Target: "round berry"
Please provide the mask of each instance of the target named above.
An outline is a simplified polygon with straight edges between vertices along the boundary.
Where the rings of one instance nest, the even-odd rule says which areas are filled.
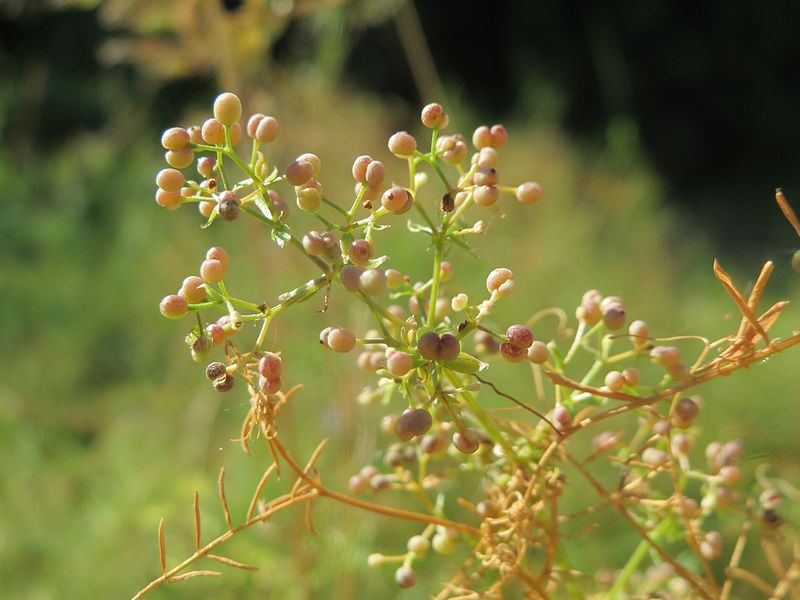
[[[215,380],[213,384],[214,389],[219,392],[227,392],[231,390],[234,386],[235,380],[233,376],[229,374],[227,374]]]
[[[602,318],[604,323],[608,329],[613,331],[621,328],[625,325],[626,314],[622,304],[612,303],[605,308]]]
[[[282,361],[280,357],[274,353],[268,352],[260,359],[258,367],[260,374],[268,378],[273,379],[280,377],[282,373]]]
[[[644,449],[641,456],[643,462],[654,467],[665,465],[668,460],[668,453],[653,447],[649,447]]]
[[[177,210],[182,204],[180,192],[173,192],[158,188],[155,198],[158,205],[168,210]]]
[[[277,138],[279,126],[278,122],[273,116],[266,116],[258,122],[255,132],[255,140],[261,143],[267,143],[271,142]]]
[[[552,423],[558,431],[564,433],[570,429],[572,421],[572,417],[568,410],[563,405],[559,404],[554,409],[552,415]]]
[[[675,416],[682,421],[688,421],[690,422],[698,416],[700,410],[696,401],[688,396],[680,399],[675,409]]]
[[[481,150],[476,155],[475,161],[478,168],[498,168],[499,162],[499,155],[495,149],[489,146],[479,149]]]
[[[265,115],[261,113],[256,113],[251,116],[247,121],[246,130],[247,135],[251,138],[255,138],[257,129],[259,124],[265,117]]]
[[[206,297],[206,290],[204,287],[204,282],[202,278],[197,276],[188,276],[182,283],[181,289],[178,293],[186,299],[190,303],[198,303],[203,301]]]
[[[397,351],[388,356],[386,363],[386,366],[390,373],[398,377],[401,377],[405,375],[413,369],[413,359],[407,352]]]
[[[302,244],[305,251],[310,255],[317,256],[323,253],[325,249],[325,247],[322,236],[318,231],[310,231],[302,238]]]
[[[634,320],[629,326],[628,333],[632,343],[636,346],[643,346],[648,343],[649,333],[649,329],[646,323],[641,320]]]
[[[194,160],[194,152],[189,146],[176,150],[170,150],[165,153],[165,161],[172,167],[179,169],[183,169],[191,165]]]
[[[515,194],[517,199],[520,203],[527,204],[532,204],[538,202],[541,198],[543,194],[543,190],[540,184],[535,182],[526,182],[517,186]]]
[[[352,174],[355,181],[362,183],[366,183],[366,174],[369,164],[373,162],[372,156],[362,155],[355,158],[352,168]]]
[[[268,395],[273,395],[279,392],[281,388],[282,384],[280,377],[270,378],[260,375],[259,378],[259,388],[262,393]]]
[[[426,555],[430,547],[430,543],[428,539],[421,535],[415,535],[408,539],[407,546],[408,550],[418,557],[422,557]]]
[[[168,168],[160,171],[156,177],[156,182],[158,187],[169,192],[174,192],[179,193],[185,182],[185,178],[181,172],[172,168]]]
[[[438,128],[443,125],[446,116],[443,107],[437,103],[429,103],[421,110],[421,121],[424,126],[431,129]]]
[[[376,269],[367,269],[360,274],[360,287],[367,295],[376,296],[385,290],[386,286],[386,279],[383,271]]]
[[[462,431],[457,431],[452,438],[454,446],[461,452],[465,454],[473,454],[480,448],[480,436],[473,430],[466,428]]]
[[[475,129],[472,136],[472,142],[474,146],[478,150],[492,146],[492,136],[489,127],[484,125]]]
[[[620,371],[611,371],[604,377],[604,384],[610,391],[615,392],[621,390],[625,383],[624,377]]]
[[[499,191],[497,187],[493,185],[481,185],[474,190],[473,195],[475,203],[481,206],[490,206],[496,203],[499,197]]]
[[[218,362],[213,362],[208,364],[205,373],[207,378],[212,381],[217,379],[223,376],[227,373],[225,364]]]
[[[494,186],[498,183],[499,177],[496,169],[489,167],[485,167],[477,170],[473,176],[473,182],[478,186]]]
[[[360,289],[360,278],[363,271],[361,267],[354,265],[344,265],[339,274],[342,285],[347,291],[354,292]]]
[[[308,212],[314,212],[318,210],[322,203],[322,195],[319,189],[314,186],[304,186],[302,187],[296,188],[297,204],[299,208]]]
[[[507,342],[503,342],[500,346],[500,351],[503,358],[510,362],[515,363],[521,362],[527,359],[527,348],[516,346]]]
[[[239,215],[239,202],[237,198],[221,200],[218,205],[218,213],[225,221],[233,221],[237,219]]]
[[[411,198],[413,202],[410,191],[400,187],[392,187],[384,192],[381,198],[381,203],[383,207],[392,212],[401,211]]]
[[[216,119],[212,118],[204,121],[201,132],[203,140],[210,145],[224,146],[225,142],[225,138],[224,127],[222,123]]]
[[[315,176],[318,174],[321,168],[321,162],[320,158],[316,155],[312,153],[304,153],[297,158],[297,161],[303,161],[308,163],[312,165],[312,175]]]
[[[417,350],[422,357],[427,360],[435,360],[439,358],[439,351],[440,337],[434,332],[427,332],[420,337],[417,342]]]
[[[336,327],[329,332],[327,336],[327,345],[336,352],[345,353],[350,352],[355,346],[356,339],[354,334],[350,331],[344,328]]]
[[[534,364],[544,364],[548,359],[548,350],[546,344],[540,341],[534,341],[528,349],[527,354],[528,360]]]
[[[207,259],[201,264],[200,271],[201,277],[207,282],[213,284],[220,282],[224,279],[225,269],[223,265],[220,261],[213,259]]]
[[[160,310],[163,316],[172,319],[178,319],[183,317],[188,311],[188,304],[185,298],[176,294],[175,294],[164,297],[160,303]]]
[[[389,138],[388,145],[390,152],[399,158],[407,158],[412,156],[415,152],[417,148],[417,143],[414,137],[406,131],[398,131]]]
[[[429,430],[432,424],[432,418],[429,411],[422,409],[413,409],[403,413],[398,419],[395,427],[396,431],[400,427],[409,433],[413,436],[421,436]],[[397,424],[403,423],[401,426]]]
[[[353,241],[348,249],[348,255],[353,264],[362,266],[367,264],[373,255],[372,245],[366,239],[360,239]]]
[[[650,356],[653,363],[668,368],[677,366],[680,362],[680,352],[678,348],[669,346],[656,346],[650,350]]]
[[[386,277],[387,285],[390,289],[396,289],[402,286],[404,282],[404,278],[401,272],[395,269],[387,269],[384,273]]]
[[[455,548],[455,544],[452,538],[443,532],[437,532],[432,539],[432,547],[438,554],[447,555],[451,554]]]
[[[179,127],[173,127],[164,131],[161,138],[162,147],[167,150],[178,150],[187,146],[190,142],[190,137],[189,133],[186,129]]]
[[[300,186],[308,182],[312,178],[314,169],[312,164],[304,160],[295,160],[287,166],[285,173],[286,181],[291,185],[296,186]]]
[[[634,367],[628,367],[621,372],[625,381],[626,385],[634,387],[639,384],[640,378],[640,374],[638,370]]]
[[[491,127],[490,132],[492,140],[491,146],[496,149],[499,149],[506,145],[508,139],[508,135],[505,129],[502,125],[496,124]]]
[[[439,340],[438,355],[441,360],[454,360],[460,355],[460,344],[458,339],[454,334],[446,333],[441,336]]]
[[[513,291],[514,285],[514,273],[509,269],[501,267],[491,271],[487,277],[486,282],[487,291],[491,293],[497,292],[498,295],[503,296],[507,296]]]
[[[232,93],[225,92],[221,94],[215,99],[213,107],[214,116],[221,124],[229,126],[240,119],[242,111],[242,105],[239,97]]]
[[[395,580],[398,585],[403,588],[408,588],[413,587],[416,583],[416,577],[415,573],[411,567],[406,565],[403,565],[396,570],[395,575]]]
[[[220,262],[226,270],[229,265],[229,258],[227,252],[221,247],[212,247],[207,250],[206,255],[206,260],[216,260]]]
[[[517,324],[509,327],[506,332],[506,337],[508,342],[513,345],[520,348],[529,348],[533,342],[533,333],[524,325]]]

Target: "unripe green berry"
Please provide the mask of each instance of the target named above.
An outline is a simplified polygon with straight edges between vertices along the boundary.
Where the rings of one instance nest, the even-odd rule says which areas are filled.
[[[186,129],[179,127],[173,127],[164,131],[161,138],[162,147],[167,150],[178,150],[187,146],[190,141],[190,137],[189,133]]]
[[[175,294],[164,297],[160,304],[160,310],[163,316],[172,319],[180,319],[188,312],[188,304],[185,298],[176,294]]]
[[[273,116],[266,116],[259,121],[259,122],[255,132],[255,139],[261,143],[268,143],[273,141],[277,138],[279,130],[279,123]]]
[[[414,137],[406,131],[398,131],[389,138],[388,145],[390,152],[399,158],[407,158],[413,155],[417,147],[417,143]]]
[[[543,197],[543,190],[540,184],[535,182],[526,182],[519,185],[516,189],[515,195],[518,201],[523,204],[532,204],[537,202]]]
[[[225,92],[221,94],[215,99],[213,109],[214,116],[221,124],[229,126],[240,119],[242,112],[242,105],[239,97],[232,93]]]
[[[308,212],[314,212],[318,210],[322,203],[322,195],[320,191],[317,187],[309,186],[307,187],[300,187],[296,188],[297,201],[296,201],[299,208]]]
[[[179,193],[185,182],[185,178],[181,172],[172,168],[160,170],[156,177],[156,182],[158,187],[169,192],[174,192]]]
[[[446,555],[452,554],[455,548],[455,544],[452,538],[443,532],[437,532],[432,539],[432,546],[435,552],[439,554]]]

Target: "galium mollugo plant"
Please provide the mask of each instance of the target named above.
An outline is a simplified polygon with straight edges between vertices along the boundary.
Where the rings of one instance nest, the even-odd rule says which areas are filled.
[[[218,392],[246,393],[250,400],[240,439],[245,452],[256,437],[265,440],[270,458],[243,520],[230,514],[222,469],[217,488],[228,528],[209,540],[202,535],[198,496],[195,492],[195,552],[176,565],[167,565],[163,519],[158,534],[161,572],[135,596],[139,598],[161,584],[218,572],[196,566],[207,559],[233,568],[253,568],[216,552],[230,537],[292,506],[303,504],[311,531],[313,503],[324,498],[409,523],[408,546],[365,556],[366,564],[392,571],[400,588],[415,586],[419,562],[435,561],[452,575],[435,598],[571,597],[605,597],[731,598],[733,594],[797,595],[800,554],[795,530],[782,522],[783,496],[798,496],[789,485],[760,471],[756,488],[743,488],[742,444],[733,439],[698,445],[704,400],[689,390],[800,344],[800,331],[779,339],[768,334],[787,302],[758,307],[775,264],[767,261],[747,298],[717,262],[713,271],[742,316],[735,332],[714,342],[697,336],[659,337],[617,297],[592,289],[577,299],[573,319],[561,308],[542,308],[525,323],[505,323],[498,308],[516,290],[513,266],[499,266],[486,274],[484,296],[471,298],[457,287],[456,249],[471,250],[469,238],[487,233],[487,217],[510,202],[535,206],[544,195],[538,182],[502,185],[500,155],[509,135],[502,125],[477,127],[471,137],[449,132],[449,116],[439,103],[423,107],[420,122],[430,134],[429,144],[402,130],[389,137],[388,149],[408,169],[404,184],[389,182],[385,165],[366,154],[353,159],[354,191],[326,189],[320,157],[306,152],[284,167],[269,162],[269,146],[281,133],[277,119],[256,112],[243,123],[241,101],[228,92],[214,100],[213,115],[200,126],[169,128],[161,137],[168,166],[156,175],[156,203],[169,211],[194,203],[208,226],[244,218],[258,220],[279,247],[292,248],[307,259],[310,279],[270,300],[241,298],[225,285],[227,269],[240,266],[221,247],[210,248],[195,272],[159,304],[163,316],[185,323],[188,349]],[[343,481],[323,481],[315,465],[325,445],[323,440],[303,467],[278,428],[280,411],[300,391],[283,360],[279,340],[267,341],[273,320],[314,298],[357,302],[373,317],[374,329],[362,332],[334,322],[319,333],[320,351],[354,355],[357,367],[375,375],[357,401],[385,404],[391,412],[380,424],[387,441],[380,458]],[[588,532],[603,513],[616,513],[642,540],[611,578],[579,572],[562,548],[582,525]],[[380,233],[388,226],[403,226],[431,247],[430,278],[417,282],[392,266]],[[538,399],[535,405],[505,393],[503,383],[490,380],[496,360],[515,363],[521,377],[532,374]],[[744,547],[756,536],[764,549],[769,569],[759,574],[741,563]],[[583,479],[595,493],[578,513],[564,509],[573,478]],[[268,480],[281,472],[293,478],[292,492],[269,499],[263,494]],[[467,496],[452,497],[446,484],[467,474],[477,475],[482,483]],[[316,230],[296,230],[286,198],[320,222]],[[388,491],[407,496],[410,509],[393,508],[379,501]],[[490,394],[504,399],[516,412],[489,410],[482,400]],[[599,475],[599,460],[611,465],[619,475],[614,484]],[[588,455],[575,440],[586,432],[592,437]],[[741,533],[731,539],[720,523],[734,523]],[[243,323],[259,324],[255,339],[247,338]],[[628,414],[635,415],[634,427],[614,425]],[[777,200],[788,217],[791,210],[779,191]],[[247,138],[250,152],[238,150]]]

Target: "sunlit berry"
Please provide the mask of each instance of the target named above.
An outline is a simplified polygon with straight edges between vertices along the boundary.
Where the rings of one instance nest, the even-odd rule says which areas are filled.
[[[176,294],[175,294],[164,297],[160,303],[160,310],[163,316],[172,319],[180,319],[188,312],[188,304],[185,298]]]
[[[179,171],[172,168],[160,170],[156,177],[156,183],[158,187],[169,192],[174,192],[179,193],[185,182],[185,176]]]
[[[318,210],[322,203],[322,195],[318,187],[305,185],[300,187],[295,188],[297,200],[297,205],[299,208],[308,212],[314,212]]]
[[[428,539],[420,534],[410,537],[407,543],[407,549],[418,557],[422,557],[426,555],[430,547],[430,543]]]
[[[290,185],[297,186],[301,186],[309,181],[313,175],[313,165],[305,160],[295,160],[287,166],[285,173],[286,180]]]
[[[350,352],[355,346],[356,339],[354,334],[349,330],[339,327],[335,327],[327,334],[327,345],[333,350],[337,352],[344,353]]]
[[[223,327],[217,323],[213,323],[206,326],[206,334],[212,341],[213,345],[218,345],[222,343],[225,339],[226,335],[225,331]]]
[[[468,152],[468,147],[464,139],[460,134],[449,136],[444,136],[437,140],[437,150],[442,152],[441,157],[444,162],[451,165],[457,165],[463,162],[467,156]]]
[[[391,153],[400,158],[407,158],[413,155],[417,147],[417,143],[414,137],[405,131],[398,131],[389,138],[388,147]]]
[[[497,187],[493,185],[483,185],[476,188],[473,193],[473,196],[475,203],[481,206],[490,206],[496,203],[499,197],[499,191]]]
[[[452,441],[457,450],[465,454],[474,454],[480,447],[480,436],[473,430],[466,428],[461,431],[456,431],[453,436]]]
[[[759,502],[763,508],[774,510],[780,506],[782,499],[781,493],[774,489],[770,488],[762,492],[759,497]]]
[[[581,321],[587,325],[593,325],[599,322],[602,318],[603,314],[598,303],[591,300],[584,300],[580,306],[576,310],[576,317]]]
[[[366,183],[366,174],[369,164],[373,162],[373,158],[368,155],[360,155],[354,161],[352,167],[352,174],[355,181],[362,183]]]
[[[476,352],[482,352],[488,354],[493,354],[499,351],[500,347],[500,343],[493,335],[481,330],[474,332],[475,348]]]
[[[402,210],[411,197],[410,192],[404,188],[398,187],[392,187],[384,192],[381,198],[381,203],[383,207],[392,212],[396,212]]]
[[[532,204],[537,202],[543,197],[543,190],[540,184],[536,182],[524,182],[516,188],[515,194],[518,201],[523,204]]]
[[[441,127],[445,118],[445,112],[442,106],[437,103],[429,103],[421,110],[421,121],[424,126],[431,129]]]
[[[170,150],[165,153],[165,161],[172,167],[179,169],[183,169],[191,165],[194,160],[194,152],[190,147],[186,146],[177,150]]]
[[[182,204],[180,192],[173,192],[164,190],[159,188],[156,192],[155,198],[158,205],[168,210],[177,210]]]
[[[475,163],[478,168],[493,168],[497,169],[499,165],[499,155],[495,149],[487,146],[488,147],[481,148],[479,152],[475,155]]]
[[[226,192],[221,195],[218,205],[218,213],[225,221],[233,221],[237,219],[239,215],[240,205],[238,198],[231,192]]]
[[[503,342],[500,346],[500,352],[503,358],[510,362],[515,363],[521,362],[527,359],[527,348],[519,347],[507,342]]]
[[[390,373],[400,378],[413,369],[413,359],[407,352],[397,351],[388,356],[386,363],[386,366]]]
[[[465,310],[469,304],[469,298],[467,294],[463,293],[459,293],[451,299],[451,307],[455,312],[459,312]]]
[[[368,164],[365,175],[365,183],[369,186],[376,187],[381,185],[385,178],[385,169],[383,163],[377,160],[374,160]]]
[[[356,265],[344,265],[340,271],[339,277],[343,287],[348,291],[354,292],[360,289],[360,277],[363,270],[362,268]]]
[[[486,282],[486,288],[491,293],[496,293],[500,296],[507,296],[514,290],[514,273],[509,269],[501,267],[491,271],[487,277]]]
[[[190,141],[190,137],[189,133],[186,129],[179,127],[173,127],[164,131],[161,138],[162,147],[167,150],[178,150],[187,146]]]
[[[325,248],[322,236],[318,231],[310,231],[302,238],[302,244],[305,251],[312,256],[316,256],[320,255],[324,252]]]
[[[215,284],[223,280],[225,273],[225,269],[223,265],[219,260],[211,259],[207,259],[201,264],[200,273],[201,277],[208,283]]]
[[[479,150],[483,148],[490,147],[492,144],[492,136],[489,127],[484,125],[475,129],[472,136],[472,142],[474,147]]]
[[[515,324],[507,328],[506,334],[506,338],[509,343],[517,347],[527,349],[533,342],[533,334],[525,325]]]
[[[303,161],[308,163],[312,165],[312,176],[317,176],[321,168],[321,162],[320,158],[316,155],[312,153],[304,153],[297,158],[297,161]]]
[[[204,287],[204,282],[202,278],[197,276],[190,276],[185,278],[178,293],[185,298],[191,304],[202,302],[206,297],[206,290]]]
[[[706,534],[700,544],[700,551],[703,557],[709,560],[713,560],[719,557],[722,549],[722,537],[717,531],[711,531]]]
[[[280,357],[274,353],[268,352],[259,361],[258,369],[260,374],[268,378],[274,379],[280,377],[282,373],[282,361]]]
[[[220,146],[224,146],[225,142],[225,138],[224,127],[222,123],[216,119],[212,118],[205,121],[202,126],[202,137],[206,144]]]
[[[221,247],[212,247],[207,250],[206,255],[206,259],[211,260],[211,259],[219,261],[226,270],[229,265],[229,257],[226,251]]]
[[[490,132],[492,140],[491,146],[496,149],[499,149],[506,145],[508,139],[508,135],[504,127],[500,124],[496,124],[491,127]]]
[[[273,141],[277,138],[279,130],[279,123],[273,116],[266,116],[260,120],[255,131],[255,139],[260,143],[268,143]]]
[[[230,125],[239,120],[242,112],[242,106],[240,98],[232,93],[226,92],[221,94],[215,99],[213,107],[214,117],[224,125]]]
[[[671,442],[671,448],[674,454],[682,456],[687,456],[694,444],[694,440],[691,436],[681,433],[673,435]]]
[[[421,450],[427,454],[436,454],[443,451],[446,447],[447,443],[446,438],[439,434],[429,434],[424,436],[423,436],[419,443]]]
[[[246,126],[246,132],[249,138],[255,138],[257,128],[260,122],[264,119],[265,115],[261,113],[255,113],[249,117]]]
[[[213,175],[216,164],[216,160],[214,158],[206,156],[202,156],[197,161],[197,169],[198,173],[204,177],[210,177]]]

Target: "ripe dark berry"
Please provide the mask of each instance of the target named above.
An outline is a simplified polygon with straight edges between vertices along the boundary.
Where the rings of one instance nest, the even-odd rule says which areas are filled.
[[[208,364],[206,370],[205,374],[208,379],[213,381],[220,378],[226,374],[226,367],[224,363],[218,362],[213,362]]]
[[[219,215],[226,221],[233,221],[237,219],[239,215],[239,203],[238,199],[228,199],[220,202],[218,208]]]
[[[503,342],[500,346],[500,351],[503,358],[513,363],[521,362],[527,359],[527,349],[516,346],[508,342]]]
[[[231,390],[234,386],[235,380],[233,376],[229,374],[227,374],[215,380],[213,384],[214,389],[219,392],[227,392]]]
[[[439,340],[438,355],[440,360],[453,360],[457,358],[460,352],[460,344],[457,337],[448,333],[446,333],[441,336]]]
[[[517,324],[509,327],[506,332],[507,342],[519,348],[527,348],[531,346],[533,342],[533,333],[524,325]]]
[[[432,418],[428,410],[422,409],[412,409],[406,411],[399,417],[395,423],[395,431],[399,438],[406,440],[412,437],[422,435],[428,431],[432,424]]]
[[[427,332],[418,339],[417,344],[417,350],[424,359],[429,360],[435,360],[439,358],[439,349],[440,337],[434,332]]]
[[[463,429],[465,430],[456,432],[453,436],[453,444],[459,451],[465,454],[473,454],[480,448],[480,436],[474,431],[470,429]]]

